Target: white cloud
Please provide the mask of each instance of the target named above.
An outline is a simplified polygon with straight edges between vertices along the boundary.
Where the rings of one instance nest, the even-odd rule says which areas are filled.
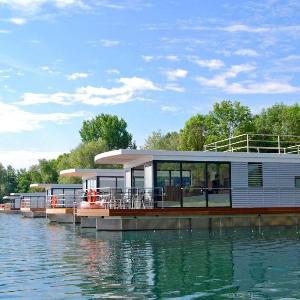
[[[260,55],[254,50],[252,49],[243,48],[245,49],[239,49],[234,52],[235,55],[242,56],[256,57]]]
[[[179,61],[179,60],[178,56],[174,55],[169,55],[165,56],[165,59],[171,61]]]
[[[165,112],[176,112],[180,109],[178,107],[174,106],[170,106],[164,105],[166,106],[161,106],[161,110]]]
[[[111,75],[112,74],[119,75],[120,73],[121,72],[117,69],[109,69],[105,71],[107,72],[106,73]]]
[[[11,32],[9,30],[1,29],[0,30],[0,34],[7,34]]]
[[[164,72],[167,77],[167,79],[171,81],[175,81],[180,78],[185,78],[187,75],[188,73],[189,72],[183,69],[175,69],[173,70],[169,70]]]
[[[270,28],[266,27],[253,27],[243,24],[235,24],[237,25],[232,25],[224,27],[219,29],[222,30],[229,32],[241,32],[258,33],[266,32],[270,31]]]
[[[53,159],[58,157],[62,152],[55,151],[51,152],[47,151],[21,150],[0,150],[0,161],[3,165],[7,166],[10,165],[17,169],[24,168],[28,168],[33,165],[38,163],[39,158],[40,159]]]
[[[23,25],[27,23],[27,20],[23,18],[11,18],[10,17],[9,22],[14,24],[17,25]]]
[[[185,92],[185,88],[183,87],[181,87],[175,84],[167,84],[165,87],[166,90],[170,90],[172,91],[181,93]]]
[[[146,91],[156,91],[161,89],[151,81],[143,78],[135,77],[128,78],[124,76],[116,81],[122,85],[119,87],[108,88],[89,86],[83,87],[76,89],[74,93],[68,93],[60,92],[51,94],[47,94],[25,93],[22,98],[20,104],[27,105],[39,104],[54,103],[63,105],[67,105],[81,103],[94,106],[101,105],[113,105],[125,103],[133,101],[141,94]]]
[[[57,75],[61,73],[54,67],[49,66],[45,65],[46,66],[41,66],[40,69],[44,72],[48,73],[50,75]]]
[[[74,118],[78,117],[82,117],[86,114],[82,112],[68,113],[44,113],[40,114],[38,113],[34,113],[22,110],[15,105],[0,102],[0,133],[18,133],[26,131],[31,131],[36,130],[41,128],[43,123],[50,122],[60,124],[64,123]]]
[[[300,92],[300,87],[297,87],[292,85],[288,83],[284,83],[276,81],[266,81],[268,82],[253,83],[242,85],[244,84],[237,83],[233,83],[228,85],[225,89],[226,92],[233,94],[283,94],[296,93]]]
[[[10,8],[11,9],[23,11],[32,13],[37,11],[43,6],[47,4],[50,4],[60,9],[62,9],[71,6],[75,6],[83,8],[89,7],[80,0],[0,0],[0,5],[4,5]]]
[[[68,80],[76,80],[81,78],[82,79],[86,78],[90,75],[88,73],[78,72],[70,74],[67,77]]]
[[[142,55],[142,59],[146,62],[149,62],[153,60],[154,58],[154,56],[146,55]]]
[[[189,57],[189,60],[195,64],[201,67],[206,67],[212,70],[216,70],[222,68],[224,66],[224,62],[221,60],[217,59],[203,60],[196,57]]]
[[[196,80],[203,86],[222,89],[224,92],[232,94],[280,94],[295,93],[300,92],[300,87],[294,86],[288,83],[284,82],[280,82],[277,80],[270,80],[258,83],[250,81],[244,82],[234,82],[230,83],[229,80],[230,79],[236,78],[238,74],[248,72],[255,70],[255,66],[247,64],[243,65],[235,65],[233,66],[225,72],[217,75],[210,79],[203,77],[197,77]]]
[[[234,65],[229,68],[226,72],[218,74],[212,78],[208,79],[204,77],[197,77],[196,79],[201,85],[211,87],[221,88],[225,89],[228,85],[227,80],[230,78],[234,78],[240,73],[245,72],[249,72],[255,70],[255,66],[248,64],[244,64],[240,65]]]
[[[174,55],[157,56],[146,55],[142,55],[142,59],[146,62],[150,62],[154,60],[163,60],[174,61],[178,61],[180,60],[178,56]]]
[[[101,39],[99,42],[100,45],[104,47],[114,47],[119,45],[120,43],[120,41],[115,40]]]

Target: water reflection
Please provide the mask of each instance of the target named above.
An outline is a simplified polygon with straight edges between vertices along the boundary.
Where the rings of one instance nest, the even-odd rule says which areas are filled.
[[[97,232],[93,230],[76,228],[71,225],[49,225],[43,220],[28,220],[15,216],[0,216],[0,298],[39,299],[81,299],[108,298],[145,299],[280,299],[289,298],[300,299],[300,269],[299,234],[296,228],[262,228],[261,232],[242,229],[215,231],[191,231],[122,232]]]

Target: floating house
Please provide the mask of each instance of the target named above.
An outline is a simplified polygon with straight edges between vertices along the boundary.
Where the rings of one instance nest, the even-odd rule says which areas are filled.
[[[45,193],[43,192],[34,192],[30,193],[21,193],[21,212],[24,217],[34,218],[39,217],[45,217],[46,197]]]
[[[12,193],[8,196],[5,196],[3,197],[4,203],[0,205],[0,212],[9,213],[20,213],[21,201],[21,194],[17,193]]]
[[[81,204],[76,207],[95,208],[99,208],[105,206],[102,200],[106,199],[106,203],[110,199],[111,199],[110,195],[115,195],[116,193],[121,194],[124,192],[125,183],[124,176],[124,169],[68,169],[60,172],[60,176],[65,177],[78,177],[82,179],[82,194],[80,200]],[[92,216],[89,216],[81,218],[81,227],[95,227],[95,220]]]
[[[215,224],[225,226],[247,226],[261,224],[284,224],[300,221],[300,163],[299,138],[293,137],[288,145],[284,137],[262,136],[252,138],[247,135],[214,143],[206,146],[206,151],[157,151],[128,149],[111,151],[97,155],[94,160],[99,164],[120,164],[124,166],[125,172],[125,189],[122,195],[116,193],[110,195],[110,202],[103,207],[78,208],[77,216],[92,216],[97,217],[97,229],[104,230],[182,229],[207,228]],[[276,143],[275,147],[270,143]]]
[[[29,187],[36,188],[42,188],[46,190],[43,194],[45,198],[45,203],[44,207],[45,215],[50,221],[61,222],[73,222],[74,215],[73,213],[77,203],[81,203],[82,188],[82,184],[53,184],[37,183],[32,185]]]

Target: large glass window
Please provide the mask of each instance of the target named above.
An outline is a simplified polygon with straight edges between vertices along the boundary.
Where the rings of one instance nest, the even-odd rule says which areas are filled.
[[[159,202],[158,205],[159,206],[163,205],[165,207],[180,207],[181,205],[182,194],[181,185],[181,170],[180,163],[174,162],[157,162],[157,187],[164,188],[165,194],[164,199],[162,199],[164,203]]]
[[[135,188],[144,188],[144,166],[140,166],[142,167],[139,167],[132,169],[132,187]]]
[[[124,178],[122,177],[117,177],[117,189],[120,189],[122,192],[124,189],[124,183],[125,185]]]
[[[107,188],[116,189],[116,177],[98,177],[98,181],[99,181],[98,185],[100,189],[103,188]]]
[[[295,186],[296,188],[300,188],[300,176],[296,176],[295,179]]]
[[[176,162],[156,161],[155,187],[159,188],[163,188],[164,194],[163,198],[165,207],[229,207],[231,203],[230,163],[220,162],[213,163],[209,162]],[[160,207],[161,203],[161,199],[157,200],[157,206]]]
[[[248,163],[248,186],[251,187],[262,187],[263,185],[263,178],[262,163]]]
[[[97,187],[97,182],[96,178],[91,178],[87,180],[87,188],[88,190],[92,189],[96,189]]]
[[[205,175],[205,163],[191,162],[182,163],[182,175],[183,207],[206,207],[206,197],[205,184],[206,180]]]
[[[223,207],[230,206],[230,167],[228,163],[207,163],[207,185],[208,203],[208,207]]]
[[[63,200],[64,198],[62,205],[63,203],[65,207],[73,207],[73,204],[75,199],[74,195],[75,191],[74,189],[64,189],[64,193]]]

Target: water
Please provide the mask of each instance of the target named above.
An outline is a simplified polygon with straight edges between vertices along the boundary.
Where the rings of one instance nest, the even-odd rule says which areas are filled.
[[[282,228],[264,229],[254,232],[249,229],[227,230],[209,232],[205,231],[171,231],[112,233],[104,233],[93,230],[82,230],[78,227],[48,224],[42,219],[24,219],[17,215],[0,215],[0,299],[286,299],[300,299],[300,236],[296,227],[287,229]]]

